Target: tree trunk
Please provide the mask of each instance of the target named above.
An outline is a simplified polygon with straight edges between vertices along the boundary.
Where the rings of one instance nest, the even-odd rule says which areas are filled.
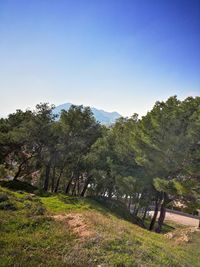
[[[134,208],[134,212],[133,215],[136,216],[138,215],[139,209],[140,208],[139,204],[136,204]]]
[[[17,178],[18,178],[20,174],[23,169],[22,166],[26,163],[32,158],[36,156],[35,155],[31,155],[31,156],[27,158],[19,165],[18,170],[13,179],[13,180],[17,180]]]
[[[46,166],[46,170],[44,183],[43,190],[46,191],[48,190],[49,184],[50,171],[51,167],[51,162],[50,160]]]
[[[54,164],[53,171],[52,178],[51,191],[54,192],[55,181],[55,177],[56,171],[55,165]]]
[[[56,186],[55,187],[54,192],[57,193],[59,187],[60,181],[60,179],[63,173],[64,169],[64,167],[63,167],[60,172],[59,176],[56,182]]]
[[[146,218],[146,216],[148,209],[148,204],[145,208],[142,218],[143,223],[144,222]]]
[[[55,185],[54,193],[57,193],[60,181],[60,176],[59,176],[56,182],[56,187]]]
[[[78,179],[77,184],[77,195],[80,195],[80,179]]]
[[[17,179],[19,176],[22,170],[22,165],[20,164],[18,168],[18,170],[13,179],[13,180],[17,180]]]
[[[140,197],[140,195],[138,192],[135,199],[134,212],[133,211],[134,216],[137,216],[140,208],[140,201],[142,197],[142,193]]]
[[[108,198],[111,199],[112,197],[112,190],[110,188],[108,191]]]
[[[126,205],[127,206],[128,206],[127,199],[128,199],[128,195],[126,194],[125,193],[125,197],[124,201]]]
[[[160,212],[160,215],[158,221],[158,226],[155,231],[158,233],[160,233],[162,229],[162,226],[164,222],[166,212],[166,208],[167,196],[165,192],[164,191],[163,196]]]
[[[130,210],[132,201],[132,197],[130,195],[128,206],[129,212]]]
[[[86,181],[82,191],[80,195],[80,196],[84,197],[85,194],[88,186],[91,180],[92,176],[91,174],[90,177],[89,175]]]
[[[76,191],[77,179],[78,179],[77,176],[74,182],[74,183],[71,194],[74,196],[76,196]]]
[[[71,184],[73,180],[74,176],[74,172],[72,172],[70,179],[66,187],[65,192],[67,195],[69,192],[69,190],[71,186]]]
[[[149,227],[149,230],[152,231],[154,227],[158,213],[159,209],[159,197],[157,196],[155,203],[155,207],[153,216]]]

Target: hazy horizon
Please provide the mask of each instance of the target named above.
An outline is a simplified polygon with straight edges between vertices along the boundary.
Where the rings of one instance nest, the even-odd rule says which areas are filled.
[[[126,117],[130,117],[134,114],[136,113],[140,116],[139,117],[145,116],[147,113],[147,112],[151,110],[156,101],[163,101],[167,100],[167,98],[165,99],[158,99],[153,103],[151,107],[147,108],[142,114],[134,111],[129,114],[125,114],[121,113],[117,110],[107,109],[100,107],[95,106],[91,104],[76,103],[68,101],[61,103],[57,105],[54,104],[56,103],[52,103],[47,101],[40,101],[36,103],[32,106],[30,106],[18,107],[14,109],[7,113],[1,113],[0,111],[0,119],[1,117],[3,118],[7,117],[10,113],[14,113],[17,109],[20,109],[24,111],[28,109],[34,110],[35,106],[40,103],[48,103],[54,105],[57,107],[64,104],[69,103],[75,105],[82,105],[86,107],[94,108],[100,110],[112,113],[112,112],[116,112],[120,114],[121,116]],[[200,95],[188,95],[187,97],[179,98],[177,99],[182,100],[183,100],[188,97],[196,97]],[[173,96],[172,94],[171,96]]]

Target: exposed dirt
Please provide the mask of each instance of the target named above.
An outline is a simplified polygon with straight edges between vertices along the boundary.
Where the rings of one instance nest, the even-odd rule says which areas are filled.
[[[67,214],[62,214],[54,215],[53,218],[58,221],[62,221],[66,222],[69,227],[70,227],[74,234],[81,238],[87,238],[93,236],[94,233],[90,230],[89,230],[87,225],[82,215],[78,213],[69,213]]]
[[[189,228],[178,229],[174,231],[170,232],[164,235],[169,239],[173,239],[178,245],[178,243],[182,243],[186,242],[186,243],[191,241],[191,237],[192,233],[199,231],[200,231],[198,228],[194,227],[187,227]]]

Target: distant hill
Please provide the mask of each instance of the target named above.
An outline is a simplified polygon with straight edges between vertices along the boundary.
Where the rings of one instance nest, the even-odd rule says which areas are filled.
[[[103,124],[111,124],[115,122],[116,120],[117,119],[121,117],[121,115],[119,113],[115,112],[109,112],[99,109],[97,109],[93,107],[91,107],[91,109],[93,113],[96,120]],[[61,110],[68,110],[72,104],[73,103],[64,103],[66,104],[62,104],[54,108],[54,114],[60,114]]]

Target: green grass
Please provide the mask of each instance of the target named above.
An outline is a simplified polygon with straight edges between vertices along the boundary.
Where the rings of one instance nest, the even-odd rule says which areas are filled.
[[[40,198],[42,203],[43,203],[49,212],[58,213],[68,212],[73,211],[82,211],[89,210],[93,209],[101,211],[105,211],[105,209],[95,201],[91,199],[74,197],[65,196],[60,194],[60,195],[49,196],[47,197],[42,197]]]
[[[54,195],[46,197],[40,197],[25,193],[16,192],[0,187],[0,196],[6,194],[8,198],[2,201],[2,209],[0,208],[0,267],[7,267],[11,266],[22,267],[50,266],[83,267],[113,267],[156,266],[183,267],[196,267],[200,266],[200,232],[193,234],[191,242],[178,245],[174,240],[168,240],[165,236],[150,232],[137,226],[127,220],[121,219],[124,215],[121,210],[117,216],[117,206],[109,208],[108,202],[105,206],[103,202],[96,201],[92,199],[74,198],[61,195]],[[55,221],[51,216],[55,214],[69,214],[80,213],[87,227],[93,235],[83,239],[72,231],[66,221]],[[12,204],[16,209],[9,209],[6,203]],[[173,228],[178,227],[173,224]]]

